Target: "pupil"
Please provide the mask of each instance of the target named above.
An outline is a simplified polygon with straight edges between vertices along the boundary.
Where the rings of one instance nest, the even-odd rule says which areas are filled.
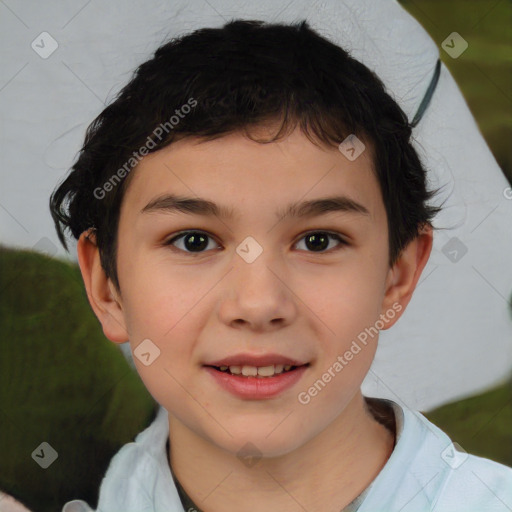
[[[207,237],[202,234],[197,233],[195,234],[185,235],[185,245],[187,249],[192,251],[196,250],[200,250],[204,249],[207,245]]]
[[[312,234],[306,237],[306,243],[308,246],[308,248],[318,249],[320,246],[320,250],[321,250],[325,249],[328,245],[328,237],[323,233],[319,235],[317,234]]]

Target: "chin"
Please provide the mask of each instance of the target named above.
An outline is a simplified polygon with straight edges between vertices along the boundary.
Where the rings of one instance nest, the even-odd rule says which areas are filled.
[[[238,428],[230,428],[229,431],[232,437],[225,435],[220,438],[216,436],[210,438],[210,442],[229,452],[242,460],[246,457],[254,457],[257,459],[262,457],[269,458],[284,456],[298,448],[307,442],[304,431],[299,429],[296,424],[284,429],[283,425],[276,427],[282,419],[275,422],[272,428],[268,428],[266,423],[264,429],[253,420],[250,425],[241,426]]]

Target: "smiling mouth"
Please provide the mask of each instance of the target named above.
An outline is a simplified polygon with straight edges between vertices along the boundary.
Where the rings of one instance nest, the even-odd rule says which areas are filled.
[[[274,365],[261,366],[259,367],[247,365],[239,366],[240,365],[226,366],[212,366],[208,365],[208,367],[212,368],[220,372],[240,377],[252,377],[264,379],[291,372],[299,368],[309,366],[309,363],[299,366],[278,364]]]

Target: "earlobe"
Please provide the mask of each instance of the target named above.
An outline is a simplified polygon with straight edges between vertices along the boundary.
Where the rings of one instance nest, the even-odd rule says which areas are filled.
[[[101,324],[105,335],[110,340],[117,343],[122,343],[128,341],[128,334],[126,329],[122,302],[112,282],[106,275],[104,270],[101,265],[99,251],[95,243],[95,239],[94,232],[90,230],[82,233],[77,244],[77,252],[80,269],[90,304],[94,312]]]
[[[383,314],[391,308],[397,308],[398,303],[401,307],[400,310],[401,314],[394,317],[394,321],[389,322],[384,329],[387,329],[393,325],[403,313],[408,304],[411,299],[422,272],[429,258],[432,249],[433,241],[433,231],[431,225],[425,225],[421,230],[419,235],[406,246],[393,266],[388,273],[382,312]]]

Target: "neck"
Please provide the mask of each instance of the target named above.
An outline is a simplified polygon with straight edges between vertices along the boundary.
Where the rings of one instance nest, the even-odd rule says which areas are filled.
[[[278,457],[261,459],[255,466],[245,467],[235,454],[229,453],[194,433],[169,413],[169,428],[171,442],[170,459],[173,472],[191,499],[205,512],[227,512],[243,510],[254,512],[277,510],[285,512],[302,512],[306,510],[339,511],[359,495],[376,477],[390,456],[394,445],[394,434],[377,421],[367,409],[363,395],[358,391],[341,415],[314,438],[294,451]]]

